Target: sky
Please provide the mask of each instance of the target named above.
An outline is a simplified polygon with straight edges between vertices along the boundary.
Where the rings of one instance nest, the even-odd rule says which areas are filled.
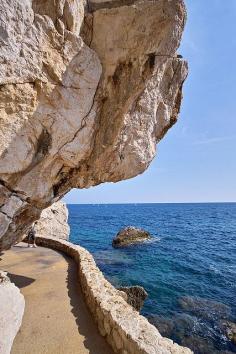
[[[168,132],[162,141],[158,144],[156,157],[146,172],[130,180],[106,184],[82,190],[73,190],[64,197],[65,203],[147,203],[180,202],[236,202],[236,196],[236,0],[186,0],[188,17],[180,49],[178,51],[189,63],[189,74],[184,86],[184,97],[178,122]]]

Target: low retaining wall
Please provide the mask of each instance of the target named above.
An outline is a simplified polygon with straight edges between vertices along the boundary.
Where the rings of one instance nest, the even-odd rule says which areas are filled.
[[[37,237],[37,244],[61,251],[72,257],[78,265],[79,279],[86,303],[92,314],[98,326],[100,332],[106,339],[116,353],[123,354],[189,354],[193,352],[190,349],[180,346],[169,339],[162,337],[156,328],[148,322],[146,318],[142,316],[129,305],[127,303],[113,286],[105,279],[102,273],[98,268],[91,254],[83,248],[66,241],[52,238]]]

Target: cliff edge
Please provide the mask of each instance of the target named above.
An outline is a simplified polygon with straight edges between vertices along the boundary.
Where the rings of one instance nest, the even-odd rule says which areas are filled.
[[[21,239],[33,221],[39,218],[41,211],[59,199],[72,188],[86,188],[105,182],[114,182],[133,177],[143,172],[149,165],[156,153],[156,145],[178,118],[182,95],[182,86],[187,74],[187,63],[175,53],[179,46],[186,18],[186,13],[183,0],[45,0],[2,0],[0,4],[0,86],[0,249],[6,249]]]

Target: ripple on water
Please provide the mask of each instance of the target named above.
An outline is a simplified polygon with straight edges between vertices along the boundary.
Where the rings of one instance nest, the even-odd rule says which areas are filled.
[[[119,252],[119,250],[115,253],[111,250],[102,250],[104,251],[99,251],[94,253],[94,257],[98,265],[100,264],[100,265],[104,264],[105,265],[114,265],[121,266],[125,264],[127,264],[131,265],[132,263],[132,258],[131,260],[128,256],[121,252]]]
[[[143,314],[152,319],[162,334],[173,339],[179,343],[193,349],[196,354],[220,354],[236,353],[236,347],[226,335],[225,322],[236,322],[235,292],[236,280],[236,204],[228,203],[216,204],[180,204],[94,205],[69,205],[69,221],[71,229],[70,240],[87,248],[94,255],[98,265],[105,275],[115,286],[140,284],[148,291],[148,297],[143,308]],[[153,239],[142,244],[120,250],[112,248],[111,243],[113,238],[121,228],[128,225],[132,225],[146,229],[153,235]]]

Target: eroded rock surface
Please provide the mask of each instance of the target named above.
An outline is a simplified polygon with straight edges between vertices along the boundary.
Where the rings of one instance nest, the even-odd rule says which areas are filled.
[[[116,248],[121,247],[129,246],[129,245],[141,243],[151,238],[151,237],[150,233],[142,229],[131,226],[129,226],[125,228],[121,230],[120,230],[113,240],[112,242],[112,246]]]
[[[1,0],[0,5],[0,140],[0,249],[5,249],[22,238],[24,233],[34,220],[38,219],[42,210],[52,204],[72,188],[85,188],[105,182],[115,182],[135,176],[143,172],[149,165],[156,153],[156,145],[172,125],[176,122],[180,107],[182,94],[182,86],[187,74],[187,63],[175,54],[179,46],[186,16],[183,0],[112,0],[108,1],[92,0],[23,0]]]
[[[142,309],[144,302],[148,295],[148,294],[143,287],[139,286],[130,286],[128,287],[119,287],[118,290],[124,293],[125,293],[126,297],[125,299],[135,310],[139,311]]]
[[[18,288],[12,283],[10,281],[5,272],[0,271],[0,354],[8,354],[10,353],[13,341],[19,329],[21,324],[25,306],[25,301],[23,296]]]
[[[236,346],[236,323],[229,321],[222,321],[221,323],[221,327],[223,331],[229,340],[231,340]]]
[[[35,226],[36,236],[49,237],[53,237],[68,240],[69,236],[70,228],[68,224],[68,210],[66,206],[63,202],[59,201],[50,206],[42,211],[40,218]]]

